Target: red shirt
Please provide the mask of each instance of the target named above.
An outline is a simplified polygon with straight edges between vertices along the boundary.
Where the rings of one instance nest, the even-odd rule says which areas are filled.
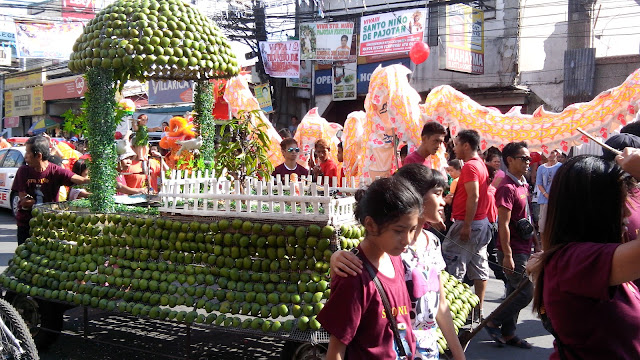
[[[27,165],[21,166],[17,171],[11,190],[17,193],[24,192],[32,196],[37,204],[58,201],[58,195],[61,186],[73,186],[71,179],[75,174],[71,171],[50,162],[44,171],[39,172]],[[16,217],[18,226],[27,226],[31,217],[31,210],[24,210],[20,209],[17,213]]]
[[[495,197],[496,193],[496,188],[494,187],[490,184],[488,187],[488,199],[489,201],[487,217],[490,223],[495,223],[497,220],[497,215],[498,217],[497,210],[496,201]]]
[[[584,243],[572,243],[555,253],[544,269],[543,303],[553,326],[561,341],[583,359],[640,359],[640,295],[636,286],[630,282],[615,286],[608,286],[611,271],[613,254],[620,244]],[[560,360],[557,345],[550,359]],[[575,359],[569,352],[565,351],[569,360]]]
[[[319,165],[323,174],[323,176],[327,176],[331,179],[333,177],[338,177],[338,175],[337,164],[331,159],[327,159],[327,160],[323,162]],[[332,184],[332,179],[330,183]]]
[[[147,178],[143,171],[142,165],[142,161],[138,160],[134,160],[129,168],[124,172],[130,174],[124,175],[127,185],[132,188],[144,188],[147,184]],[[149,176],[152,188],[156,191],[158,191],[158,178],[160,175],[160,164],[156,159],[151,159],[149,162],[150,169],[149,170]]]
[[[318,320],[327,331],[347,346],[346,359],[396,359],[393,334],[379,294],[368,272],[365,268],[360,275],[344,278],[337,276],[331,279],[331,295],[324,308],[318,315]],[[377,275],[386,293],[393,311],[399,309],[396,319],[398,323],[405,323],[407,327],[406,338],[413,354],[415,352],[415,339],[411,329],[412,322],[410,317],[411,303],[404,279],[404,269],[401,257],[391,257],[395,272],[394,278],[389,278],[378,271]]]
[[[489,205],[488,192],[488,172],[483,160],[478,155],[465,163],[461,171],[452,206],[452,218],[455,220],[465,220],[466,204],[468,196],[464,185],[468,182],[476,181],[479,185],[479,193],[477,209],[473,220],[481,220],[487,218],[487,214]]]
[[[504,207],[511,211],[511,221],[509,222],[510,236],[510,246],[514,254],[530,254],[533,237],[527,240],[520,238],[514,226],[515,222],[521,219],[529,217],[526,213],[528,198],[528,184],[525,182],[517,183],[508,173],[497,188],[495,197],[496,207]],[[497,245],[498,250],[502,250],[501,242],[498,240]]]

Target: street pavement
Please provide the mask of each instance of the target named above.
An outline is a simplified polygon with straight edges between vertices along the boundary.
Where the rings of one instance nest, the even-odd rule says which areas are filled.
[[[89,309],[89,338],[96,341],[87,341],[80,336],[62,335],[45,351],[41,351],[40,356],[42,360],[76,360],[149,359],[160,360],[180,357],[185,358],[187,348],[191,349],[191,359],[279,359],[283,346],[282,340],[266,337],[249,337],[238,333],[208,329],[191,329],[191,346],[187,347],[185,326],[146,319],[142,319],[96,309]],[[497,348],[484,330],[472,339],[466,351],[466,357],[470,360],[535,360],[548,359],[553,349],[553,337],[544,329],[529,306],[521,311],[518,324],[517,334],[535,346],[529,350],[510,347]],[[16,248],[16,228],[15,221],[8,210],[0,209],[0,271],[4,271]],[[504,289],[501,281],[490,279],[487,289],[484,313],[488,314],[500,304]],[[83,313],[82,308],[74,308],[65,313],[64,332],[69,333],[82,334],[84,329]],[[132,349],[94,342],[97,341],[108,342],[126,346]],[[155,355],[142,352],[143,350],[159,353]]]

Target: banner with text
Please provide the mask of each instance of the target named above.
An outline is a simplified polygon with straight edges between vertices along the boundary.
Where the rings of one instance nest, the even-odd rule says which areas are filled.
[[[95,17],[95,11],[94,0],[63,0],[62,14],[63,18],[68,19],[77,19],[83,21],[87,21]]]
[[[355,57],[355,41],[353,36],[354,26],[354,22],[338,22],[336,23],[309,23],[300,25],[300,37],[301,59],[306,60],[348,60],[353,54]]]
[[[456,4],[446,6],[446,50],[444,54],[445,59],[441,59],[440,63],[444,62],[444,69],[474,74],[484,74],[484,15],[483,11],[464,4]]]
[[[415,42],[422,41],[425,35],[427,11],[420,8],[420,10],[399,11],[362,17],[361,22],[359,55],[364,56],[409,51]]]
[[[291,41],[273,42],[259,42],[260,49],[264,66],[265,72],[275,78],[298,78],[300,75],[300,41],[296,40],[289,40]]]
[[[14,21],[11,19],[0,20],[0,45],[3,49],[3,52],[7,53],[12,57],[16,57],[17,55],[16,49],[15,32],[16,29]]]
[[[148,105],[166,104],[192,102],[193,100],[193,81],[178,81],[174,80],[158,81],[151,80],[148,89]]]
[[[356,87],[357,77],[357,62],[335,62],[332,67],[332,97],[333,101],[353,100],[357,98],[357,91]]]
[[[19,58],[37,58],[60,59],[68,60],[73,48],[74,41],[83,34],[83,24],[80,22],[43,22],[21,21],[15,21],[16,29],[16,39]]]

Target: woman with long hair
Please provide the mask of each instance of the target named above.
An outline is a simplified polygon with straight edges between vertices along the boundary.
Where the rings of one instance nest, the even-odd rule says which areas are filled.
[[[550,359],[640,359],[640,293],[633,281],[640,278],[640,241],[625,242],[623,238],[625,233],[624,218],[629,214],[625,204],[629,187],[634,181],[615,163],[593,156],[577,156],[558,169],[551,187],[547,219],[547,229],[543,236],[544,253],[535,260],[535,264],[527,267],[535,276],[534,310],[542,317],[544,325],[555,337],[555,350]]]

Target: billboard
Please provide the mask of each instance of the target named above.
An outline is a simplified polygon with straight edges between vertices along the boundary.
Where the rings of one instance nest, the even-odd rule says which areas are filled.
[[[193,102],[193,81],[175,81],[177,80],[159,81],[151,80],[148,89],[148,105],[167,104],[176,103]]]
[[[44,115],[45,109],[43,95],[43,86],[38,86],[36,87],[7,91],[4,92],[5,113],[5,117],[38,115]]]
[[[85,21],[87,21],[95,17],[95,13],[94,0],[63,0],[62,14],[63,18],[68,19],[75,19]]]
[[[306,60],[347,60],[356,55],[355,51],[354,26],[354,22],[338,22],[336,23],[308,23],[300,25],[300,43],[301,59]]]
[[[269,75],[276,78],[298,78],[300,75],[300,41],[296,40],[289,40],[291,41],[273,42],[269,42],[263,41],[259,42],[259,46],[265,71]]]
[[[409,51],[415,42],[422,41],[427,30],[426,23],[427,11],[423,9],[417,9],[415,10],[399,11],[362,17],[361,19],[359,56],[366,56]]]
[[[73,49],[73,45],[78,37],[82,35],[83,29],[83,24],[79,22],[47,22],[25,21],[15,21],[16,27],[17,56],[20,58],[37,58],[60,59],[68,60]]]
[[[16,49],[15,26],[13,19],[6,19],[4,20],[0,20],[0,47],[2,47],[4,52],[10,54],[14,59],[17,55]]]
[[[27,75],[14,76],[5,78],[4,83],[5,90],[10,90],[40,85],[44,84],[45,76],[46,76],[45,72],[40,72]]]
[[[446,32],[445,51],[440,54],[440,68],[455,71],[476,74],[484,74],[484,15],[483,11],[464,4],[456,4],[446,6]]]
[[[335,62],[332,66],[332,100],[334,101],[353,100],[357,98],[356,86],[357,78],[357,62]]]

